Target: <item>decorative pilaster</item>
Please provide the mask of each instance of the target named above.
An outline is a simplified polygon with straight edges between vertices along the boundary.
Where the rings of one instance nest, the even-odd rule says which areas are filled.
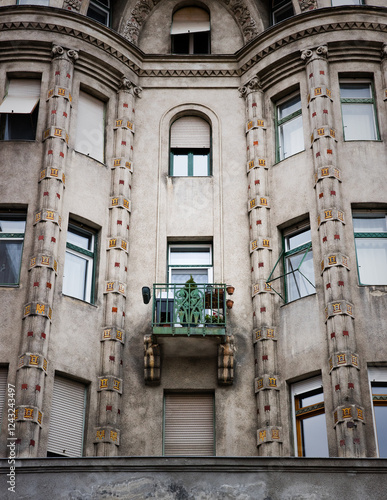
[[[323,279],[325,304],[325,318],[329,357],[328,361],[332,387],[334,413],[333,417],[339,457],[358,457],[365,456],[364,419],[360,390],[359,361],[356,351],[355,324],[355,313],[352,303],[348,275],[351,269],[356,267],[356,263],[349,262],[344,236],[346,220],[352,214],[345,214],[342,208],[341,174],[338,165],[336,140],[332,122],[332,105],[335,98],[331,93],[329,79],[329,67],[327,59],[328,46],[321,46],[315,49],[302,51],[301,58],[305,61],[309,94],[308,98],[309,120],[311,131],[311,147],[313,152],[314,170],[314,180],[318,217],[318,226],[322,258],[321,265],[321,274]]]
[[[254,77],[247,85],[239,89],[241,95],[246,101],[246,138],[247,146],[248,206],[250,229],[250,250],[252,285],[253,317],[254,328],[253,335],[255,358],[255,387],[257,410],[257,422],[258,426],[257,437],[258,454],[262,456],[277,456],[282,454],[282,434],[280,414],[279,387],[277,359],[277,331],[274,325],[275,309],[275,300],[274,293],[266,282],[273,264],[272,255],[270,221],[270,202],[268,190],[268,164],[266,148],[266,135],[267,123],[263,114],[263,94],[258,77]]]
[[[37,457],[40,429],[44,425],[42,404],[44,393],[48,362],[47,357],[53,311],[53,298],[58,266],[58,243],[61,226],[61,215],[65,183],[65,170],[68,145],[68,127],[71,110],[71,95],[74,64],[78,57],[78,52],[54,45],[52,49],[52,59],[47,104],[46,127],[43,135],[44,151],[41,168],[36,179],[39,185],[38,204],[32,224],[33,248],[29,266],[27,303],[22,310],[22,334],[16,380],[16,431],[19,457]]]
[[[117,117],[114,123],[114,157],[110,159],[111,177],[111,191],[108,203],[110,216],[109,221],[109,235],[107,247],[105,291],[104,289],[104,320],[106,325],[103,329],[101,339],[101,364],[100,371],[101,375],[98,380],[98,420],[95,437],[96,451],[97,456],[115,456],[120,442],[120,421],[121,397],[123,390],[123,351],[125,339],[126,280],[128,269],[128,240],[130,224],[131,198],[131,182],[133,170],[134,108],[135,98],[140,96],[141,89],[137,87],[124,76],[118,91],[117,108]]]

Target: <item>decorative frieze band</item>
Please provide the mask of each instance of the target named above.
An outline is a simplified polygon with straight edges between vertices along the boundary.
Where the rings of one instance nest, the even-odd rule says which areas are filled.
[[[344,352],[336,353],[329,358],[329,366],[330,372],[333,370],[338,368],[342,366],[353,366],[359,370],[359,359],[357,353]]]
[[[123,250],[128,253],[128,242],[124,239],[118,237],[114,237],[112,238],[108,238],[108,243],[107,248],[108,250],[113,249],[118,249]]]
[[[264,443],[275,441],[282,442],[282,430],[280,427],[274,426],[268,426],[264,428],[262,428],[257,430],[257,446],[258,446]]]
[[[124,296],[126,296],[126,286],[125,284],[121,282],[116,280],[117,281],[106,281],[105,284],[105,289],[104,293],[118,293]]]
[[[265,158],[258,158],[258,157],[247,162],[247,172],[255,168],[263,167],[264,168],[268,168],[268,165]]]
[[[256,250],[263,249],[263,248],[271,250],[271,245],[270,238],[264,237],[259,237],[256,239],[251,241],[250,244],[250,253],[251,253]]]
[[[253,333],[253,343],[264,340],[272,340],[276,341],[277,339],[277,329],[274,327],[261,327],[259,328],[254,330]]]
[[[65,184],[65,175],[62,169],[61,168],[51,167],[47,167],[49,168],[42,169],[40,172],[40,177],[39,182],[46,178],[53,178],[57,179]]]
[[[56,86],[52,89],[48,90],[47,96],[47,100],[53,97],[63,97],[69,101],[71,104],[72,102],[72,97],[70,92],[69,89],[63,87],[57,86]]]
[[[327,178],[335,178],[339,180],[341,182],[340,170],[338,168],[331,166],[333,165],[329,165],[324,167],[319,168],[317,172],[314,175],[315,186],[320,180]]]
[[[30,302],[32,303],[29,303],[24,306],[23,319],[29,316],[42,316],[47,318],[51,321],[52,314],[52,310],[49,304],[34,302]]]
[[[313,132],[311,135],[311,144],[313,144],[316,140],[321,138],[322,137],[328,137],[332,138],[337,142],[336,138],[335,137],[335,130],[327,126],[323,126],[313,130]]]
[[[257,294],[264,293],[274,293],[269,283],[267,283],[265,279],[260,279],[260,280],[252,285],[252,297],[256,296]]]
[[[269,389],[279,390],[279,388],[277,384],[278,379],[278,375],[270,375],[264,374],[259,377],[255,378],[254,384],[255,388],[255,393],[256,393],[262,390]]]
[[[108,328],[104,328],[102,332],[102,336],[101,341],[111,340],[115,340],[120,341],[123,345],[125,341],[125,332],[122,330],[115,327],[110,327]]]
[[[18,363],[17,370],[27,367],[37,368],[43,370],[46,374],[47,372],[48,361],[43,355],[35,353],[25,353],[21,355],[20,354]]]
[[[58,225],[61,229],[61,217],[56,210],[43,209],[35,214],[35,218],[34,225],[35,225],[40,222],[45,222],[49,221],[53,222]]]
[[[116,377],[111,375],[108,375],[104,376],[98,377],[99,384],[98,385],[98,391],[113,391],[122,394],[122,379]]]
[[[334,208],[330,208],[320,211],[320,212],[317,219],[318,224],[318,228],[322,224],[328,221],[335,220],[339,221],[345,224],[344,216],[344,212],[340,209]]]
[[[255,208],[260,208],[264,207],[266,208],[270,208],[270,204],[269,199],[268,197],[259,196],[249,200],[248,205],[248,211],[250,211]]]
[[[353,318],[354,318],[353,311],[353,305],[350,303],[344,300],[340,300],[328,303],[325,309],[325,314],[326,318],[325,321],[326,321],[330,318],[337,315],[347,315]]]
[[[119,128],[129,130],[133,132],[134,134],[134,123],[128,120],[123,118],[120,118],[115,120],[114,129],[115,130]]]
[[[326,256],[321,262],[321,275],[327,269],[328,269],[335,266],[342,266],[349,270],[348,257],[340,253],[338,254],[334,254]]]
[[[126,168],[132,172],[133,172],[133,167],[132,162],[127,159],[128,158],[121,157],[119,158],[113,158],[112,161],[112,167],[110,168]]]
[[[122,196],[116,196],[111,198],[111,202],[109,208],[118,207],[126,209],[129,212],[131,212],[131,201]]]
[[[42,427],[42,423],[43,415],[42,411],[37,407],[33,406],[22,405],[15,408],[15,421],[30,421],[35,423]]]
[[[359,421],[365,424],[364,417],[364,409],[358,405],[354,404],[349,405],[340,406],[335,409],[333,413],[334,423],[335,427],[338,423],[345,421]]]
[[[36,256],[34,256],[30,258],[30,262],[29,269],[30,270],[35,267],[44,267],[48,268],[52,270],[57,274],[57,270],[58,264],[56,260],[55,260],[53,256],[41,254],[40,253]]]
[[[47,140],[49,138],[59,138],[63,140],[68,144],[69,140],[69,137],[67,133],[64,129],[58,128],[60,127],[51,126],[43,132],[43,141]]]
[[[109,427],[101,427],[96,429],[96,435],[94,443],[98,443],[103,442],[115,444],[119,447],[120,441],[120,430],[115,428]]]

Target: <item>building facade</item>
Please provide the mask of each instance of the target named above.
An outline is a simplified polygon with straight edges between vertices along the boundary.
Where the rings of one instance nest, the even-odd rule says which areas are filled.
[[[387,458],[387,352],[385,331],[387,298],[387,192],[386,188],[387,16],[385,0],[204,0],[199,2],[102,0],[4,0],[0,9],[0,213],[1,387],[2,397],[1,456],[8,458],[10,431],[20,465],[33,463],[25,459],[77,457],[288,457],[330,459],[355,459],[360,471],[369,458]]]

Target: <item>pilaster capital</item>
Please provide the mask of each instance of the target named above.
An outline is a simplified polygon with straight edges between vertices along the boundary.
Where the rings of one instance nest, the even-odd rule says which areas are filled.
[[[124,74],[121,78],[121,79],[119,87],[119,91],[125,91],[136,97],[141,98],[141,96],[142,88],[137,86],[126,77]]]
[[[312,10],[317,9],[317,0],[298,0],[299,2],[300,8],[302,12],[306,11],[307,10]]]
[[[301,59],[305,61],[306,64],[314,60],[319,59],[326,59],[328,51],[328,49],[327,45],[323,45],[313,49],[307,49],[302,51],[301,54]]]
[[[239,87],[238,90],[240,94],[240,97],[245,98],[251,93],[254,92],[262,92],[262,85],[260,80],[258,76],[254,76],[253,78],[246,83],[246,85]]]
[[[65,49],[61,46],[54,44],[53,43],[51,53],[53,58],[71,60],[74,62],[78,59],[79,55],[78,56],[78,51],[71,49],[67,50]]]

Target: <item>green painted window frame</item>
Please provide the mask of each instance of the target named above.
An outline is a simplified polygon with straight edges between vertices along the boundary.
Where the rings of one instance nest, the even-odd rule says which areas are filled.
[[[342,122],[343,138],[344,142],[350,142],[362,140],[367,141],[380,141],[380,135],[376,103],[374,87],[374,83],[372,79],[368,78],[352,78],[343,76],[339,78],[340,99],[341,107],[341,114]],[[343,115],[343,104],[357,104],[360,106],[363,104],[372,104],[374,121],[375,123],[375,139],[345,139],[345,131]],[[368,98],[341,98],[341,83],[368,83],[370,86],[370,92],[372,97]]]
[[[274,119],[275,123],[275,129],[276,151],[276,163],[278,163],[305,150],[305,144],[303,144],[303,149],[300,150],[290,155],[285,157],[281,157],[281,153],[280,134],[280,127],[284,124],[302,115],[302,105],[301,96],[299,91],[297,91],[276,102],[275,109],[275,115]],[[281,119],[278,118],[280,109],[280,107],[296,97],[299,96],[300,109],[288,115]],[[303,121],[302,123],[302,131],[303,129]]]
[[[358,252],[356,242],[357,239],[361,239],[365,238],[372,239],[372,238],[379,239],[387,239],[387,231],[373,232],[354,232],[354,237],[356,256],[356,263],[358,278],[359,285],[364,286],[386,286],[387,284],[383,285],[377,285],[370,283],[364,283],[361,281],[359,268],[358,257]],[[374,211],[370,212],[364,211],[358,210],[360,211],[353,211],[352,218],[361,218],[368,219],[375,218],[378,214],[380,219],[382,214],[387,220],[387,211]]]
[[[22,266],[24,244],[25,232],[21,233],[4,233],[0,232],[0,240],[21,241],[21,250],[19,268],[18,277],[17,282],[13,283],[0,283],[0,287],[12,287],[19,286],[20,280],[21,264]],[[22,221],[26,222],[26,212],[19,212],[15,211],[10,213],[0,212],[0,220],[13,220]]]
[[[93,251],[91,251],[66,241],[66,254],[68,248],[73,255],[84,256],[90,258],[88,259],[92,264],[92,270],[87,269],[87,274],[84,280],[91,280],[89,301],[88,298],[81,299],[65,293],[63,294],[91,304],[95,304],[95,291],[96,269],[96,260],[98,244],[98,236],[96,231],[78,224],[74,221],[70,221],[68,227],[68,232],[72,232],[86,237],[91,238]]]
[[[210,149],[184,149],[172,148],[170,151],[170,176],[177,177],[206,177],[211,175],[211,159],[210,161],[211,153]],[[174,157],[179,155],[178,154],[188,155],[188,171],[187,175],[174,175]],[[207,155],[207,174],[203,176],[194,176],[194,155],[200,155],[202,156]]]

